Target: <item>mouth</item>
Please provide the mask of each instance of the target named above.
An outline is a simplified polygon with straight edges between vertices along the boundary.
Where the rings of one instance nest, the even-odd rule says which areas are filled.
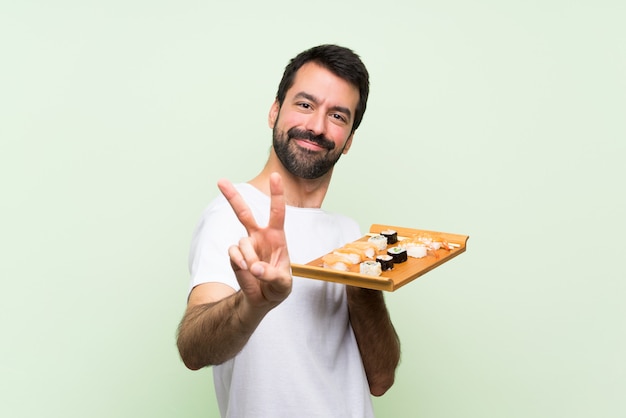
[[[288,131],[288,138],[295,141],[300,147],[308,150],[315,151],[326,150],[330,151],[335,148],[335,143],[321,135],[316,136],[310,132],[293,128]]]
[[[306,139],[298,138],[291,138],[302,148],[312,151],[316,151],[329,150],[329,148],[320,144],[320,143]]]

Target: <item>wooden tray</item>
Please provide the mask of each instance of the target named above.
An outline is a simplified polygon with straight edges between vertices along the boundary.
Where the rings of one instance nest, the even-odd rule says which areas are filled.
[[[429,234],[444,238],[450,245],[450,250],[440,249],[429,253],[426,257],[418,258],[409,257],[406,262],[394,265],[392,270],[385,271],[379,276],[372,276],[360,274],[358,265],[351,266],[351,271],[339,271],[323,267],[322,256],[306,264],[291,264],[293,275],[303,277],[346,284],[371,289],[389,291],[394,291],[424,274],[466,251],[466,242],[470,236],[392,226],[373,224],[370,228],[370,234],[365,236],[356,241],[366,241],[372,235],[388,229],[392,229],[398,232],[398,240],[418,234]]]

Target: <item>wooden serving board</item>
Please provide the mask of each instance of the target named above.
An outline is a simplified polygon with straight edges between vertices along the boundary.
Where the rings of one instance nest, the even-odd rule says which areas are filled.
[[[366,235],[356,241],[366,241],[372,235],[388,229],[397,231],[399,241],[404,238],[420,234],[428,234],[445,239],[450,245],[450,250],[442,249],[430,251],[426,257],[420,258],[409,257],[406,262],[394,264],[393,269],[385,271],[379,276],[364,275],[359,273],[359,265],[350,266],[350,271],[339,271],[323,267],[322,255],[318,258],[306,264],[291,264],[293,275],[303,277],[340,283],[365,288],[388,291],[394,291],[401,287],[462,253],[466,251],[466,244],[469,236],[447,233],[376,224],[370,226],[370,235]],[[387,247],[397,246],[396,243]],[[385,250],[378,253],[385,254]]]

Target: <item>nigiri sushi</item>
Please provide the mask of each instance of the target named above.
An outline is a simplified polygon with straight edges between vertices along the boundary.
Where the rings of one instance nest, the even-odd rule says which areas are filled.
[[[349,258],[343,255],[331,253],[326,255],[322,259],[324,268],[328,268],[341,271],[349,271],[349,264],[354,264]]]
[[[349,248],[356,249],[362,251],[364,255],[368,258],[374,258],[378,249],[377,245],[375,243],[364,241],[354,241],[356,242],[349,243],[344,246],[344,248]]]

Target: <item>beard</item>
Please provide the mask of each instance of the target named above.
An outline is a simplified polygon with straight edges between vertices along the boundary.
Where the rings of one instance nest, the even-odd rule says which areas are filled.
[[[273,130],[273,147],[279,159],[283,165],[292,175],[306,179],[316,179],[328,173],[334,166],[342,155],[344,147],[340,150],[334,151],[335,147],[335,143],[322,135],[315,135],[308,131],[304,131],[296,128],[289,129],[286,133],[278,130],[276,125]],[[318,145],[327,150],[326,152],[320,151],[314,151],[299,147],[296,142],[292,141],[293,138],[305,139]]]

